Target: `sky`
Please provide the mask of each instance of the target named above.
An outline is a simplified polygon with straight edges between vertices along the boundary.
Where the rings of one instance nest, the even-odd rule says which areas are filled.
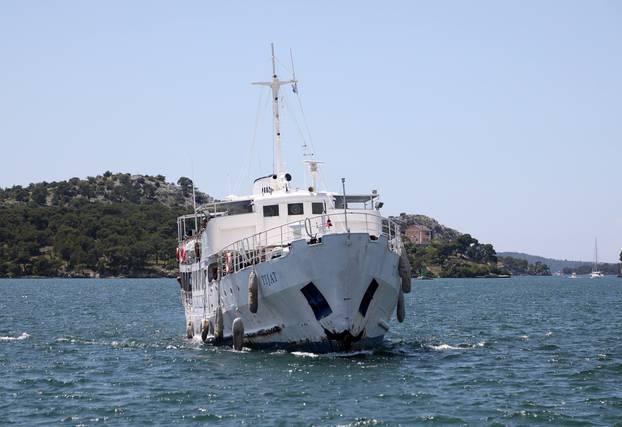
[[[280,78],[291,78],[290,48],[293,53],[302,111],[294,94],[284,89],[283,129],[284,157],[296,183],[306,184],[301,145],[306,141],[323,164],[323,180],[330,191],[340,191],[340,177],[345,177],[349,194],[378,189],[385,204],[384,214],[421,213],[495,246],[496,251],[516,251],[563,259],[593,260],[594,238],[598,236],[600,261],[616,262],[622,246],[622,3],[615,1],[439,1],[367,2],[363,1],[183,2],[157,1],[4,1],[0,3],[0,187],[97,175],[107,171],[164,175],[173,182],[181,176],[193,177],[199,189],[217,197],[249,192],[253,178],[272,173],[271,109],[266,91],[249,82],[270,79],[270,42],[276,43]]]

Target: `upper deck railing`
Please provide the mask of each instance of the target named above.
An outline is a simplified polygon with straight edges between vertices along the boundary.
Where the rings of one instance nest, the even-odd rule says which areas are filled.
[[[239,240],[228,245],[219,251],[217,255],[219,270],[221,276],[233,273],[251,265],[287,255],[292,242],[303,239],[312,244],[321,242],[322,237],[333,234],[356,233],[368,233],[371,239],[377,239],[381,236],[386,237],[391,250],[399,252],[402,246],[400,228],[396,222],[374,213],[362,212],[344,212],[319,215],[292,222],[263,231]]]

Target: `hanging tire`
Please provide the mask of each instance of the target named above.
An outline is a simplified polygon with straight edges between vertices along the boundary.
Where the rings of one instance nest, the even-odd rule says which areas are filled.
[[[403,289],[400,289],[398,294],[397,309],[397,318],[398,322],[402,323],[404,321],[405,317],[405,307],[404,294],[402,290]]]
[[[399,260],[398,271],[401,278],[401,287],[404,293],[411,293],[411,283],[412,271],[411,266],[406,253],[405,249],[402,249],[402,253]]]
[[[190,321],[189,323],[188,321],[187,331],[186,329],[188,339],[192,339],[194,336],[194,330],[192,321]]]
[[[224,338],[224,322],[222,310],[220,306],[219,306],[216,312],[214,339],[215,344],[221,344]]]
[[[203,342],[206,342],[209,332],[209,321],[206,319],[204,319],[202,325],[201,337]]]
[[[248,302],[251,313],[257,313],[258,307],[259,278],[256,273],[254,268],[249,275],[248,292]]]
[[[241,351],[243,347],[244,333],[244,326],[241,318],[237,317],[233,322],[232,326],[233,348],[237,351]]]

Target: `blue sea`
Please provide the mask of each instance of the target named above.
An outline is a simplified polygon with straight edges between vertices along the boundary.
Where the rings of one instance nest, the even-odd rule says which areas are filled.
[[[618,425],[622,426],[622,279],[607,277],[602,280],[524,277],[508,279],[456,279],[413,282],[413,292],[406,296],[408,318],[401,325],[394,319],[384,347],[373,352],[319,355],[311,353],[274,351],[233,351],[186,340],[183,314],[177,281],[167,279],[40,279],[0,280],[0,425],[161,425],[184,424],[236,425],[342,425],[346,426],[443,425]]]

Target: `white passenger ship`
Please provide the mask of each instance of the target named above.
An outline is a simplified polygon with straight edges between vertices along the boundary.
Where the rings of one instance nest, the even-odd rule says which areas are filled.
[[[376,191],[361,195],[345,195],[345,185],[342,193],[317,190],[318,161],[307,161],[314,184],[308,188],[297,188],[284,168],[281,153],[279,89],[288,84],[296,91],[297,79],[281,80],[277,77],[274,50],[272,46],[272,81],[255,83],[271,88],[273,107],[275,172],[254,181],[252,194],[207,204],[195,209],[195,213],[178,218],[178,247],[181,293],[187,324],[187,336],[216,344],[233,344],[235,349],[271,347],[322,352],[369,348],[381,344],[390,326],[390,320],[395,310],[400,323],[404,318],[404,292],[410,292],[411,272],[401,240],[399,225],[379,214],[382,204]]]

